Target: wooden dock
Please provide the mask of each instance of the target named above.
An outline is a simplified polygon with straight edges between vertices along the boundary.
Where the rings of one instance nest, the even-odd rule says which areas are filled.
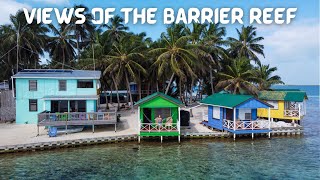
[[[106,137],[88,138],[72,140],[55,141],[49,142],[41,142],[37,143],[21,144],[5,146],[0,146],[0,154],[5,153],[19,152],[30,151],[43,150],[59,148],[72,147],[101,144],[123,142],[134,141],[138,141],[138,134],[127,134],[129,135],[112,136]],[[232,134],[228,132],[221,132],[215,131],[213,132],[182,132],[180,136],[184,139],[203,138],[232,138]],[[271,131],[272,136],[292,136],[299,135],[303,134],[303,127],[283,127],[281,128],[275,128]],[[267,136],[264,134],[258,134],[255,136]],[[153,137],[142,137],[147,139]],[[242,137],[247,135],[239,135]]]

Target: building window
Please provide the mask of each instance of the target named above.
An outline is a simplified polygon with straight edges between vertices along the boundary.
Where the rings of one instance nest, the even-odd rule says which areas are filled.
[[[59,80],[59,91],[66,91],[67,87],[66,80]]]
[[[77,88],[93,88],[93,80],[78,80],[77,83]]]
[[[29,80],[29,91],[37,91],[37,80]]]
[[[212,118],[215,119],[220,119],[220,107],[213,107]]]
[[[251,114],[252,113],[245,113],[245,120],[251,120],[251,116],[252,118]]]
[[[274,107],[272,108],[270,109],[278,109],[278,101],[268,101],[266,102]]]
[[[32,112],[33,111],[37,111],[37,100],[35,99],[30,99],[29,102],[29,111]]]

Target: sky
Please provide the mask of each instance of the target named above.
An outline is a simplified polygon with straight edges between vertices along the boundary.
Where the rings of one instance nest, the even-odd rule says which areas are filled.
[[[319,85],[319,57],[320,48],[319,41],[320,28],[319,23],[319,0],[256,0],[196,0],[143,0],[0,0],[0,24],[9,23],[9,14],[14,14],[19,8],[41,8],[48,7],[55,8],[73,7],[74,4],[82,4],[90,8],[116,8],[117,10],[128,7],[141,9],[144,8],[158,8],[157,14],[158,20],[157,24],[151,25],[146,24],[145,25],[128,23],[129,30],[136,33],[144,32],[154,40],[159,38],[160,34],[165,31],[166,26],[162,22],[162,9],[167,8],[172,8],[176,10],[180,8],[188,9],[189,8],[220,8],[224,7],[235,8],[235,7],[242,8],[245,14],[244,18],[245,20],[250,8],[265,8],[269,7],[280,8],[280,7],[289,8],[295,7],[298,8],[295,19],[289,25],[285,24],[281,25],[261,25],[255,24],[258,36],[265,37],[261,43],[265,46],[264,52],[266,58],[260,57],[261,63],[269,64],[278,68],[277,74],[281,76],[282,80],[287,84],[292,85]],[[224,25],[227,30],[227,36],[236,37],[236,28],[240,28],[241,24],[228,24]],[[246,20],[244,25],[249,25]]]

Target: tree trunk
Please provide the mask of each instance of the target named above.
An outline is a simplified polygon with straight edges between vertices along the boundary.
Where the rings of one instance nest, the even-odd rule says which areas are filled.
[[[159,91],[159,85],[158,80],[157,78],[156,85],[156,89],[158,93]]]
[[[190,90],[190,95],[189,104],[191,104],[193,99],[192,96],[193,89],[194,79],[192,78]]]
[[[107,111],[109,108],[109,104],[107,94],[107,89],[106,85],[102,86],[105,88],[103,90],[105,93],[104,92],[106,99],[106,107]]]
[[[184,101],[182,96],[182,92],[181,79],[179,79],[179,96],[181,101],[183,102]]]
[[[17,56],[16,73],[18,73],[19,69],[19,36],[20,24],[19,27],[17,34],[17,47],[16,45],[17,49],[16,56]]]
[[[96,69],[95,64],[95,57],[94,44],[92,44],[92,49],[93,55],[93,59],[94,71]]]
[[[212,69],[210,67],[210,79],[211,89],[211,93],[214,94],[213,81]]]
[[[125,72],[125,77],[127,82],[127,86],[129,95],[131,108],[133,111],[133,101],[131,91],[130,85],[128,77],[127,72]]]
[[[79,34],[77,34],[77,37],[76,41],[78,42],[76,42],[78,54],[78,63],[80,60],[80,53],[79,40]]]
[[[118,105],[117,109],[119,112],[120,108],[120,100],[119,95],[117,82],[116,82],[113,73],[112,75],[112,79],[115,86],[117,97],[117,101]]]
[[[64,69],[65,59],[65,51],[64,47],[62,51],[63,53],[63,58],[62,69]]]
[[[165,93],[166,95],[168,93],[169,89],[174,77],[175,73],[173,73],[167,86]]]
[[[110,90],[110,103],[113,103],[113,97],[112,99],[113,95],[113,90],[112,85],[113,87],[114,83],[111,83]]]

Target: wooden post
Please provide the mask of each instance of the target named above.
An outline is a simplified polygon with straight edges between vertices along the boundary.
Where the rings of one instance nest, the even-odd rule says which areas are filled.
[[[271,134],[270,130],[271,132],[271,127],[270,114],[270,106],[268,109],[268,116],[269,128],[268,126],[269,131],[268,135],[269,139],[271,138]]]
[[[115,126],[115,133],[117,131],[116,127],[116,123]]]
[[[177,123],[179,136],[178,139],[179,144],[180,142],[180,119],[181,121],[180,112],[180,107],[178,107],[178,116]]]
[[[302,105],[298,104],[299,114],[299,121],[301,117],[301,106]]]
[[[236,130],[236,108],[233,108],[233,124],[234,122],[233,128],[235,132]],[[234,131],[234,137],[233,135],[234,139],[235,141],[236,135]]]
[[[140,132],[141,124],[140,126],[141,121],[140,116],[140,106],[138,106],[138,121],[137,126],[138,124],[138,130],[137,128],[138,132]]]
[[[140,145],[140,136],[138,136],[138,142]]]
[[[160,136],[161,140],[161,144],[163,141],[163,136]]]

